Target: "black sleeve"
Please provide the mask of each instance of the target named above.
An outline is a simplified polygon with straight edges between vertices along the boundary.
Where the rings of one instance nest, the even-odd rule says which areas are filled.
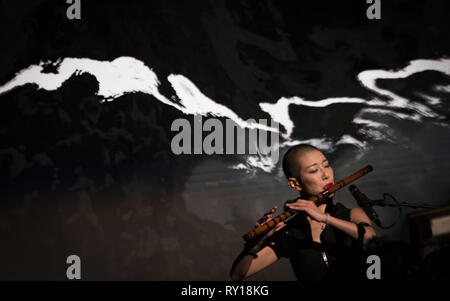
[[[350,221],[350,217],[351,209],[349,209],[341,203],[337,203],[335,206],[335,207],[334,211],[332,215],[337,218],[345,220]]]

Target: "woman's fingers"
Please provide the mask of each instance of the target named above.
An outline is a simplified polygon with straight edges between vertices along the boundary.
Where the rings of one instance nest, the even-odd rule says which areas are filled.
[[[311,207],[316,207],[314,203],[314,202],[306,200],[299,199],[295,202],[286,204],[287,207],[293,209],[301,207],[301,206],[306,208]]]
[[[277,209],[279,207],[275,206],[271,209],[271,210],[264,214],[264,216],[269,215],[273,215],[273,214]]]
[[[283,222],[281,222],[277,224],[274,229],[275,229],[275,232],[284,227],[285,226],[287,225]]]
[[[285,226],[287,225],[283,222],[281,222],[279,223],[266,234],[263,238],[263,240],[265,240],[271,237],[275,232],[279,230]]]
[[[255,228],[256,228],[272,219],[273,217],[273,213],[277,210],[278,206],[274,206],[271,210],[265,213],[263,217],[258,220],[256,224],[255,222]]]
[[[287,204],[286,206],[291,209],[296,210],[303,210],[309,208],[309,206],[307,205],[300,204],[296,204],[292,203],[294,204]]]
[[[303,202],[297,201],[298,202],[286,204],[287,207],[292,210],[300,211],[304,211],[308,213],[309,213],[315,209],[314,207],[315,205],[307,202]]]
[[[312,201],[304,201],[300,200],[294,203],[286,204],[287,207],[293,210],[306,212],[310,217],[317,221],[322,221],[326,215],[322,212],[320,210]]]
[[[313,201],[298,199],[300,200],[298,200],[295,202],[290,204],[297,204],[301,205],[310,206],[314,205],[314,202]]]

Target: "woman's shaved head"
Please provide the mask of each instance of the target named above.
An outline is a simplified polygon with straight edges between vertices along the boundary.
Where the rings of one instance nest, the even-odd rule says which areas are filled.
[[[282,165],[285,176],[288,178],[297,177],[300,166],[298,158],[307,153],[314,150],[321,151],[314,146],[307,144],[300,144],[291,147],[285,154],[283,158]]]

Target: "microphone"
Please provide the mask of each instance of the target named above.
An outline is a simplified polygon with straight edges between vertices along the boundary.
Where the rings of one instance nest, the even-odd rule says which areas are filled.
[[[366,195],[361,192],[355,185],[350,185],[349,189],[353,196],[356,200],[359,207],[361,207],[371,220],[375,222],[379,227],[381,223],[377,214],[374,210],[372,206],[371,202]]]

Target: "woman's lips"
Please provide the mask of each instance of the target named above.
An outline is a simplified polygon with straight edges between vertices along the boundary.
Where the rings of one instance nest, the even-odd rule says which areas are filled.
[[[325,189],[327,189],[331,187],[332,185],[333,187],[333,183],[329,183],[325,185],[324,188]]]

